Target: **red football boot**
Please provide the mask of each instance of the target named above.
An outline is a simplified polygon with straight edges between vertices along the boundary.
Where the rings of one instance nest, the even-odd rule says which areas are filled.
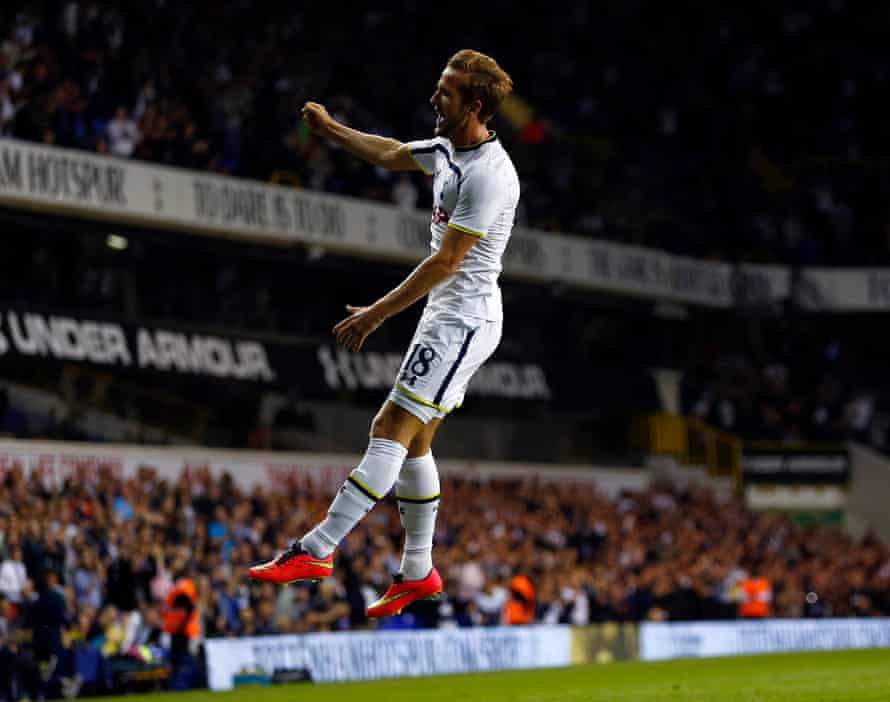
[[[434,567],[427,576],[420,580],[405,581],[401,574],[396,574],[393,579],[393,583],[380,599],[367,608],[366,612],[367,618],[381,618],[398,614],[406,607],[416,601],[426,599],[435,599],[438,594],[442,592],[443,586],[442,579]]]
[[[298,541],[294,541],[287,550],[269,561],[250,567],[247,571],[247,575],[253,579],[283,584],[306,580],[321,580],[331,575],[333,567],[333,554],[323,558],[317,558],[303,549]]]

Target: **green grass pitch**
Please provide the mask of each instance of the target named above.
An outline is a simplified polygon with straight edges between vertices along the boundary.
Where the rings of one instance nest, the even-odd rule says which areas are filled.
[[[773,655],[647,663],[620,663],[557,669],[390,680],[374,682],[314,685],[300,684],[265,687],[244,687],[228,692],[215,693],[208,691],[164,695],[130,696],[119,699],[128,702],[192,702],[199,700],[222,702],[616,702],[708,701],[727,702],[890,702],[890,649]],[[114,698],[102,698],[107,702],[114,702]]]

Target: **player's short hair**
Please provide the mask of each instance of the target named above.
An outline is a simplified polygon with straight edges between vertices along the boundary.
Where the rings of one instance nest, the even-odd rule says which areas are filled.
[[[491,119],[514,86],[511,78],[492,57],[472,49],[465,49],[457,52],[448,60],[447,67],[466,73],[468,77],[461,90],[463,99],[468,102],[478,99],[482,105],[479,114],[479,120],[484,123]]]

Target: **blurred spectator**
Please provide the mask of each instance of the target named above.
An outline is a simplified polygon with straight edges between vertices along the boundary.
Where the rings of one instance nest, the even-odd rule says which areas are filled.
[[[33,652],[29,651],[25,643],[27,636],[21,625],[23,618],[20,609],[0,593],[0,700],[14,702],[39,694],[40,688],[40,674],[33,658]]]
[[[242,592],[243,586],[238,576],[232,575],[227,580],[224,589],[219,591],[217,595],[216,607],[219,614],[220,620],[217,625],[221,631],[238,631],[241,619],[240,611],[248,605],[250,599]],[[293,590],[285,588],[281,592],[279,597],[283,602],[293,596]]]
[[[108,124],[107,133],[109,144],[109,150],[112,155],[128,158],[133,155],[141,138],[137,125],[129,116],[126,107],[120,106],[116,110],[114,117]]]
[[[200,634],[200,622],[198,606],[198,595],[195,583],[191,578],[180,578],[165,598],[165,608],[163,614],[163,631],[170,635],[171,689],[178,690],[188,689],[196,685],[198,672],[194,646],[198,641]]]
[[[22,549],[19,544],[8,544],[7,553],[0,565],[0,591],[12,604],[19,605],[23,602],[23,598],[27,585],[27,574],[24,562]]]
[[[535,590],[530,580],[525,575],[517,575],[510,581],[509,590],[509,600],[504,604],[503,623],[509,625],[518,625],[534,623],[535,617]]]
[[[63,653],[63,632],[69,624],[69,616],[64,595],[60,587],[58,574],[52,570],[48,570],[43,573],[43,581],[36,599],[30,602],[27,607],[27,618],[33,634],[33,641],[34,658],[41,672],[41,677],[47,684],[51,690],[54,682],[58,677],[56,668]]]
[[[739,616],[743,618],[765,618],[770,615],[773,592],[769,580],[765,577],[745,574],[738,583],[739,593]]]
[[[314,629],[328,631],[349,628],[349,616],[350,610],[344,589],[337,579],[329,578],[319,584],[315,595],[310,601],[305,615],[306,623]]]
[[[102,594],[104,583],[103,579],[104,569],[97,553],[93,549],[83,548],[77,558],[78,562],[71,575],[71,585],[74,590],[75,601],[79,607],[87,607],[97,611],[102,605]]]
[[[16,107],[12,100],[8,76],[7,76],[0,66],[0,135],[4,136],[8,136],[16,113]]]
[[[142,647],[146,646],[158,648],[162,645],[162,621],[159,609],[155,606],[149,605],[143,605],[138,614],[129,633],[129,637],[127,641],[128,647]]]

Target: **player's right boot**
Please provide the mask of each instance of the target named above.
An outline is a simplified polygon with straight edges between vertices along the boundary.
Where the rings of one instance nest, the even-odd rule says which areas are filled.
[[[436,569],[432,568],[430,572],[425,578],[418,580],[404,580],[401,574],[395,574],[393,583],[380,599],[367,608],[366,613],[367,618],[379,618],[391,616],[398,614],[406,607],[416,601],[426,599],[434,599],[442,592],[443,586],[442,580]]]
[[[280,584],[286,584],[298,581],[309,580],[320,580],[330,576],[333,568],[333,554],[323,558],[317,558],[303,549],[299,541],[294,540],[288,549],[271,560],[251,567],[247,570],[247,574],[250,578]]]

